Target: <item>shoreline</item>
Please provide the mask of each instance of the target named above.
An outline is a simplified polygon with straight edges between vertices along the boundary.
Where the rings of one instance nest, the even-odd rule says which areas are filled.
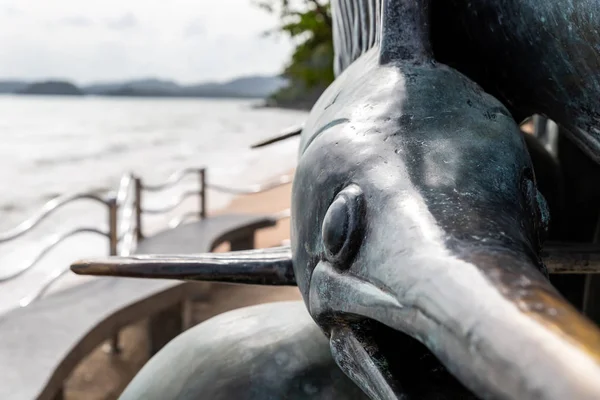
[[[8,232],[37,213],[47,201],[59,194],[115,191],[124,173],[132,173],[142,178],[145,185],[160,185],[180,169],[207,167],[207,183],[237,189],[253,188],[284,174],[296,165],[298,143],[294,139],[278,145],[251,151],[251,145],[278,131],[302,121],[306,117],[302,112],[271,110],[253,110],[249,101],[226,101],[138,99],[96,99],[92,101],[65,99],[50,101],[41,97],[4,98],[0,97],[0,105],[10,111],[5,124],[8,128],[6,157],[1,160],[6,174],[0,177],[10,190],[4,194],[2,201],[6,209],[0,224],[0,232]],[[108,232],[107,207],[93,201],[81,200],[62,207],[26,234],[0,245],[0,277],[8,277],[31,263],[37,255],[59,235],[68,234],[77,229],[90,228]],[[52,276],[61,272],[77,259],[105,257],[109,252],[109,241],[101,235],[81,233],[62,241],[25,273],[1,283],[0,300],[0,315],[19,306],[19,301],[36,293]],[[185,191],[198,191],[198,177],[191,175],[174,186],[159,192],[144,191],[142,201],[145,209],[164,209],[182,196]],[[168,227],[170,219],[189,211],[198,211],[198,197],[190,197],[172,212],[161,215],[143,214],[143,233],[148,235]],[[207,195],[209,215],[228,207],[234,196],[209,190]],[[86,277],[67,274],[51,286],[48,294],[84,281]],[[33,112],[38,114],[34,119],[28,118]]]
[[[0,231],[9,230],[36,212],[44,203],[60,194],[83,192],[99,192],[116,188],[123,173],[132,172],[142,177],[146,183],[160,184],[174,171],[189,167],[208,167],[208,182],[231,186],[243,186],[263,180],[273,174],[273,165],[278,172],[294,167],[298,147],[294,141],[258,150],[250,150],[251,145],[282,130],[300,123],[306,118],[302,111],[269,109],[253,110],[251,102],[246,100],[172,99],[135,99],[91,98],[86,101],[71,98],[23,97],[0,97],[0,105],[12,116],[4,122],[7,128],[6,157],[0,161],[5,173],[0,177],[3,184],[11,189],[2,196],[0,207],[4,211]],[[90,217],[98,209],[82,202],[72,205]],[[30,123],[24,117],[38,111],[41,116]],[[79,117],[63,124],[57,123],[73,114]],[[105,222],[103,217],[89,224],[95,225]],[[158,197],[151,193],[147,196],[148,200]]]

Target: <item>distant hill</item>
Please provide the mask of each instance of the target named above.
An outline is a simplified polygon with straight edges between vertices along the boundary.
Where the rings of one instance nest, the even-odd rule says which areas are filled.
[[[266,98],[287,85],[287,79],[275,76],[247,76],[224,82],[210,82],[191,85],[181,85],[173,81],[157,79],[143,79],[119,82],[106,82],[83,86],[80,88],[66,81],[50,81],[30,83],[19,81],[0,81],[0,93],[53,95],[82,95],[144,97],[195,97],[218,98]]]
[[[282,77],[275,77],[256,76],[252,77],[244,77],[232,80],[224,84],[224,87],[230,90],[234,90],[248,94],[259,92],[267,96],[287,86],[288,80]]]
[[[155,79],[139,79],[141,80],[126,81],[122,82],[100,83],[82,87],[83,93],[99,95],[116,92],[126,89],[134,91],[155,91],[168,93],[169,92],[178,92],[181,88],[178,84],[172,81]]]
[[[252,76],[248,77],[239,78],[223,83],[206,83],[188,86],[182,88],[183,93],[194,96],[203,97],[237,97],[260,98],[265,98],[269,96],[287,85],[287,80],[279,77]]]
[[[4,81],[0,81],[0,94],[4,94],[15,93],[24,89],[29,85],[29,83],[24,81],[10,81],[6,80]]]
[[[84,93],[76,86],[71,83],[63,81],[47,81],[45,82],[40,82],[31,84],[22,89],[15,92],[19,94],[40,95],[83,95]]]
[[[83,88],[84,93],[98,95],[144,97],[208,97],[253,98],[265,98],[288,84],[284,78],[268,76],[251,76],[236,79],[222,83],[218,82],[212,82],[189,85],[180,85],[173,81],[154,79],[148,79],[117,83],[106,83],[91,85]]]

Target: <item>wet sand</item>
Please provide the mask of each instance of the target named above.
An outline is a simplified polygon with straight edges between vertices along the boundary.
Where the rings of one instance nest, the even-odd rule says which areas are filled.
[[[131,379],[148,359],[145,350],[148,344],[145,332],[146,321],[141,321],[126,328],[121,332],[122,354],[112,355],[104,351],[106,344],[96,349],[77,367],[65,384],[65,400],[101,400],[116,399]],[[215,315],[244,306],[275,301],[301,299],[297,288],[283,287],[267,287],[240,285],[213,284],[207,297],[194,303],[193,312],[193,323],[199,323]],[[286,185],[263,193],[238,197],[225,209],[218,213],[229,212],[264,213],[275,212],[289,208],[291,185]],[[280,221],[276,227],[265,229],[256,234],[256,247],[268,247],[280,245],[282,241],[289,238],[289,218]],[[220,247],[217,251],[227,251],[227,245]]]

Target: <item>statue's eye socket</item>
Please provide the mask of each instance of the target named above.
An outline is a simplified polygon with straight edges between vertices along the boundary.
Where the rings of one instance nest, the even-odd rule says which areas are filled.
[[[322,230],[322,237],[326,258],[340,268],[348,268],[356,251],[360,245],[364,215],[363,198],[361,189],[356,185],[352,184],[341,191],[336,197],[330,206],[323,221]]]

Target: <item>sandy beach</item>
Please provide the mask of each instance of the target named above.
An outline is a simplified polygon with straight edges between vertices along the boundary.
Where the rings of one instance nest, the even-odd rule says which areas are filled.
[[[112,355],[104,351],[106,344],[99,347],[82,362],[66,382],[65,389],[65,400],[101,400],[116,399],[131,379],[147,360],[145,353],[147,342],[145,332],[145,321],[140,321],[121,332],[122,354]],[[297,288],[283,287],[272,287],[214,284],[207,299],[194,304],[193,323],[199,323],[215,315],[244,306],[275,301],[282,301],[301,298]],[[290,184],[262,193],[236,197],[228,207],[215,213],[237,212],[252,213],[267,213],[280,211],[289,208],[291,185]],[[261,230],[256,236],[256,246],[262,248],[280,245],[282,241],[289,238],[289,219],[282,219],[276,227]],[[227,250],[227,246],[221,246],[217,251]]]

